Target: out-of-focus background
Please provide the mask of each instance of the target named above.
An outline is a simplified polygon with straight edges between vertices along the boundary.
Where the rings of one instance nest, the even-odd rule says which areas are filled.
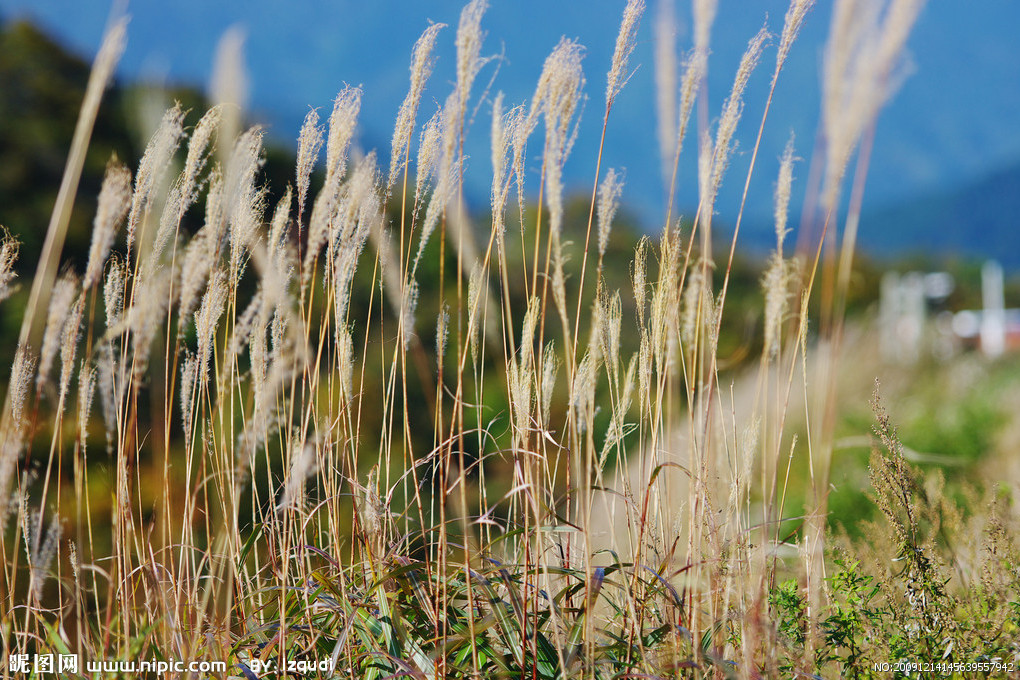
[[[308,107],[327,109],[343,83],[365,86],[359,138],[364,149],[378,148],[385,162],[397,108],[406,92],[411,44],[431,20],[448,24],[420,116],[425,119],[446,96],[454,69],[453,37],[462,3],[457,0],[408,1],[209,2],[197,0],[118,2],[68,2],[64,0],[0,0],[4,32],[2,105],[5,167],[13,161],[11,116],[28,115],[31,100],[10,85],[14,67],[34,59],[31,87],[56,89],[61,51],[88,60],[94,55],[111,11],[126,11],[131,17],[128,45],[119,69],[121,85],[145,83],[206,89],[219,40],[230,29],[243,40],[251,118],[267,124],[271,138],[282,147],[292,146]],[[966,254],[999,258],[1009,270],[1020,266],[1020,232],[1014,224],[1020,209],[1020,54],[1020,4],[1012,0],[986,0],[980,3],[929,2],[908,44],[911,58],[892,101],[880,116],[864,205],[860,240],[866,252],[883,258],[910,253],[953,258]],[[588,101],[566,177],[569,188],[588,191],[600,130],[604,80],[624,3],[605,0],[569,0],[553,3],[493,0],[483,23],[487,36],[482,53],[498,57],[482,73],[480,83],[494,78],[489,95],[504,90],[508,103],[529,102],[544,59],[563,35],[589,46],[585,59]],[[832,3],[823,1],[812,10],[781,78],[754,178],[744,244],[766,248],[772,241],[770,194],[780,154],[792,131],[804,161],[798,165],[794,212],[803,193],[819,115],[819,81]],[[615,105],[605,153],[605,165],[626,168],[625,201],[646,230],[658,231],[664,211],[656,138],[653,26],[661,17],[660,1],[649,0],[633,59],[634,74]],[[747,40],[765,23],[778,34],[787,4],[781,0],[722,0],[713,28],[707,118],[717,116]],[[772,69],[765,63],[751,80],[737,154],[717,205],[720,223],[733,223],[743,180]],[[468,148],[468,200],[484,207],[489,193],[488,111],[476,117]],[[678,194],[682,210],[691,212],[696,201],[695,153],[684,154]],[[677,51],[681,58],[691,45],[689,2],[674,7]],[[26,44],[26,22],[55,43],[45,48]]]

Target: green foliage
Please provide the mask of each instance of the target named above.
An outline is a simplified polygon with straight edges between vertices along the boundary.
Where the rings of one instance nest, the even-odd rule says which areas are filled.
[[[840,664],[843,674],[857,675],[866,671],[871,660],[865,653],[870,644],[869,638],[882,626],[882,611],[872,603],[879,591],[879,587],[872,576],[861,573],[859,562],[845,555],[838,555],[834,561],[837,570],[830,580],[832,599],[831,612],[824,622],[826,644],[832,648],[822,662],[835,661]]]

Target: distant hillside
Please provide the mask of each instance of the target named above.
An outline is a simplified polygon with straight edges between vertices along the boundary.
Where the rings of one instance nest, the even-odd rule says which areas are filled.
[[[19,267],[32,267],[38,255],[57,193],[91,66],[65,49],[29,22],[16,21],[5,24],[0,32],[0,184],[0,222],[23,242]],[[67,252],[86,252],[89,242],[91,221],[105,166],[113,153],[123,159],[136,157],[137,149],[127,115],[129,103],[122,88],[114,86],[105,97],[85,161],[79,195],[71,221],[67,243]]]
[[[0,21],[0,221],[22,244],[18,266],[23,276],[29,276],[36,263],[64,169],[65,162],[91,66],[29,21]],[[190,113],[187,124],[193,124],[208,106],[199,90],[181,84],[153,90],[142,83],[117,81],[106,91],[90,141],[62,257],[80,267],[91,238],[91,225],[106,163],[114,155],[133,167],[150,133],[142,128],[143,109],[154,102],[159,110],[177,100]],[[266,149],[266,163],[262,170],[274,193],[281,193],[293,174],[293,151],[287,147],[271,146]]]
[[[862,219],[860,236],[862,248],[879,257],[909,254],[919,251],[950,254],[966,257],[994,257],[1010,270],[1020,270],[1020,162],[994,173],[983,179],[943,193],[930,194],[866,214]]]

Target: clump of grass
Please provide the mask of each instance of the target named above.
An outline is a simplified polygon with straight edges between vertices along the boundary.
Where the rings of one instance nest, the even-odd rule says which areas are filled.
[[[1016,604],[1019,597],[1015,539],[1004,529],[1016,521],[1000,493],[970,488],[960,503],[946,494],[941,472],[924,473],[909,463],[888,413],[875,394],[876,442],[871,461],[872,498],[883,519],[866,523],[865,538],[838,538],[832,542],[832,571],[826,582],[826,602],[818,617],[822,642],[806,657],[810,624],[807,599],[797,579],[784,581],[769,594],[778,621],[777,641],[783,649],[778,669],[785,673],[809,669],[877,677],[876,664],[911,661],[918,654],[947,663],[987,664],[986,671],[997,672],[992,664],[1016,662]]]
[[[824,551],[832,400],[847,279],[822,277],[826,321],[819,339],[809,336],[808,306],[824,256],[849,263],[854,239],[827,250],[844,167],[881,104],[917,4],[892,0],[874,24],[846,26],[857,4],[840,2],[830,39],[824,188],[813,193],[825,216],[813,258],[784,254],[795,152],[791,141],[781,162],[776,195],[776,248],[764,277],[764,332],[753,408],[739,420],[720,351],[740,219],[725,259],[713,254],[713,214],[742,120],[745,89],[769,46],[766,27],[752,37],[716,126],[698,129],[700,179],[694,216],[675,219],[676,169],[695,103],[703,96],[715,2],[695,2],[694,42],[677,88],[671,36],[659,36],[661,157],[669,205],[657,237],[638,240],[630,266],[632,290],[615,290],[614,220],[625,191],[621,171],[603,171],[600,141],[583,239],[574,242],[562,171],[576,140],[586,82],[582,46],[566,38],[552,49],[530,102],[508,107],[501,93],[492,98],[491,222],[475,226],[464,206],[465,146],[476,80],[486,67],[483,0],[475,0],[460,15],[454,90],[420,129],[418,112],[442,25],[430,24],[412,50],[409,91],[396,116],[388,166],[353,146],[363,92],[348,86],[337,95],[327,122],[311,109],[301,129],[293,185],[273,200],[263,180],[263,131],[237,128],[234,108],[215,106],[198,119],[174,105],[159,124],[135,170],[110,162],[84,278],[66,268],[46,301],[34,294],[25,320],[48,309],[46,330],[23,338],[10,384],[0,452],[0,507],[19,513],[0,535],[9,652],[74,649],[88,658],[226,659],[249,678],[263,662],[328,661],[318,677],[503,677],[738,676],[863,671],[881,654],[1007,647],[999,642],[1016,629],[1015,612],[996,603],[1016,590],[1016,561],[1004,505],[989,520],[978,604],[987,625],[963,625],[964,602],[950,593],[940,537],[952,510],[907,467],[885,415],[878,430],[891,454],[873,460],[875,497],[904,565],[902,592],[878,586],[877,561]],[[626,3],[605,86],[601,142],[614,133],[610,113],[624,91],[644,4]],[[777,81],[812,2],[793,0],[781,28],[770,92],[746,173],[741,215]],[[790,466],[796,456],[812,465],[807,521],[796,539],[783,535]],[[788,425],[791,392],[820,392],[806,401],[812,430],[799,440]],[[841,124],[831,103],[864,90],[869,104]],[[108,457],[96,453],[93,393],[98,390]],[[0,299],[6,289],[14,245],[5,235],[0,249]],[[539,180],[528,174],[527,154],[542,126]],[[49,445],[39,481],[28,475],[44,439]],[[799,568],[779,559],[793,548],[802,555]],[[78,409],[66,409],[77,370]],[[61,374],[55,390],[48,381],[59,355]],[[57,272],[47,258],[37,282]],[[518,210],[506,206],[516,186]]]

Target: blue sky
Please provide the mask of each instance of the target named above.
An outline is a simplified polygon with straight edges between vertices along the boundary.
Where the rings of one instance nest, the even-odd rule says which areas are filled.
[[[129,3],[129,43],[119,71],[124,76],[207,84],[217,39],[232,24],[243,28],[253,110],[279,140],[293,140],[309,105],[328,111],[333,96],[346,83],[365,88],[359,142],[386,157],[395,114],[406,91],[411,46],[431,19],[450,25],[440,35],[437,64],[418,119],[422,122],[451,89],[455,29],[462,2],[394,0],[355,2],[348,0],[213,2],[205,0],[141,0]],[[1014,37],[1020,26],[1020,4],[1014,0],[984,0],[980,3],[932,0],[923,13],[910,43],[909,76],[881,116],[866,196],[867,205],[880,206],[973,180],[1020,159],[1020,45]],[[482,25],[487,34],[483,53],[503,55],[481,72],[475,98],[495,74],[491,93],[505,91],[508,103],[528,102],[546,55],[564,34],[585,44],[588,104],[566,178],[570,187],[590,191],[601,122],[602,94],[624,0],[563,0],[554,4],[533,0],[493,0]],[[662,202],[656,146],[652,30],[657,0],[650,0],[632,60],[635,74],[617,102],[609,128],[604,166],[626,168],[625,200],[652,229],[661,218]],[[831,2],[819,0],[782,76],[765,135],[749,207],[750,223],[767,230],[771,208],[770,193],[782,148],[791,132],[796,133],[798,154],[807,159],[816,133],[819,95],[818,77]],[[709,116],[717,116],[746,41],[765,22],[775,34],[781,30],[786,2],[771,0],[721,0],[711,44]],[[0,0],[3,16],[31,16],[81,55],[94,54],[111,8],[105,1]],[[720,196],[718,211],[721,220],[734,219],[775,51],[768,52],[748,91],[738,150]],[[468,145],[468,190],[476,203],[486,200],[489,172],[487,105],[482,105]],[[689,145],[679,188],[682,207],[695,203],[693,145]],[[689,1],[677,2],[679,50],[690,48]],[[806,160],[795,171],[801,188],[808,173]]]

